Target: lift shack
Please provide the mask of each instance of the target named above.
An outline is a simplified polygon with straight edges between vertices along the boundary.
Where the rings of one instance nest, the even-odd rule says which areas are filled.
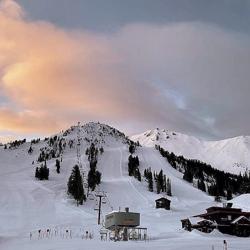
[[[116,241],[119,240],[127,241],[128,240],[146,240],[147,238],[147,228],[138,227],[140,226],[140,213],[129,212],[129,208],[125,208],[125,211],[115,211],[110,213],[105,216],[105,228],[109,230],[110,231],[109,238]]]

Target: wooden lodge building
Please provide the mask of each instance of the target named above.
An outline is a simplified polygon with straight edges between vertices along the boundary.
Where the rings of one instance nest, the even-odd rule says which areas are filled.
[[[182,228],[183,228],[189,231],[196,229],[200,231],[208,233],[212,231],[212,230],[216,228],[222,233],[244,237],[250,237],[250,212],[244,212],[239,208],[232,208],[228,206],[226,207],[217,207],[213,206],[215,207],[210,207],[206,209],[206,213],[198,215],[185,219],[181,220],[182,224]]]
[[[163,208],[167,210],[170,210],[170,205],[171,201],[168,199],[164,197],[162,197],[156,200],[155,201],[157,210],[159,208]]]

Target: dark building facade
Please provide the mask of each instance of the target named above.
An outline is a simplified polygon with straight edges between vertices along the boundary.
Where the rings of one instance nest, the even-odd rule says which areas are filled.
[[[250,212],[242,212],[242,209],[238,208],[224,207],[211,207],[206,209],[206,213],[198,215],[185,219],[181,220],[182,224],[182,228],[183,228],[189,231],[195,229],[199,230],[203,232],[210,232],[214,229],[217,228],[220,232],[233,235],[245,237],[250,237]]]
[[[163,208],[167,210],[170,210],[170,205],[171,201],[164,197],[160,198],[156,200],[155,199],[156,204],[156,208]]]

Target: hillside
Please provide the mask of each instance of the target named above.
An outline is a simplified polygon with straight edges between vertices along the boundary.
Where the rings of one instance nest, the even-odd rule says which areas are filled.
[[[189,159],[197,159],[212,165],[214,168],[235,174],[244,173],[250,169],[250,137],[246,136],[242,136],[218,141],[207,141],[199,139],[195,137],[163,129],[156,129],[152,130],[149,130],[141,134],[132,136],[131,139],[135,141],[139,141],[141,145],[148,147],[154,147],[155,145],[159,145],[165,149],[178,155],[182,155]]]
[[[211,249],[212,244],[216,247],[220,247],[222,240],[226,237],[230,242],[231,246],[246,250],[246,240],[227,236],[215,235],[208,235],[197,232],[189,233],[181,229],[180,219],[200,213],[212,205],[219,205],[209,196],[182,179],[182,174],[171,167],[167,161],[152,147],[137,147],[135,154],[139,157],[140,163],[139,168],[142,174],[144,169],[150,167],[154,171],[160,172],[161,168],[171,181],[172,187],[171,210],[155,209],[155,200],[163,195],[148,191],[147,184],[144,178],[141,183],[133,177],[128,176],[128,158],[129,154],[128,147],[129,141],[123,133],[107,125],[96,123],[89,123],[79,127],[75,126],[63,132],[32,144],[33,152],[29,155],[30,142],[25,142],[15,148],[8,149],[0,148],[0,248],[6,250],[43,250],[70,249],[75,250],[82,249],[83,245],[87,249],[150,249],[154,248],[161,249]],[[98,156],[97,168],[102,174],[102,184],[96,189],[107,193],[106,202],[102,206],[102,222],[105,214],[113,210],[123,209],[128,206],[133,211],[141,213],[141,227],[148,227],[149,242],[100,242],[99,230],[103,227],[97,225],[97,214],[95,210],[97,203],[94,191],[82,206],[77,207],[75,202],[67,194],[67,182],[73,166],[77,163],[76,148],[78,135],[80,143],[81,161],[83,168],[82,173],[86,174],[89,168],[89,163],[85,151],[92,142],[104,148],[104,153]],[[40,165],[37,160],[41,151],[54,149],[57,156],[57,150],[61,140],[66,145],[58,158],[62,158],[60,175],[56,172],[55,163],[56,158],[47,159],[47,165],[50,170],[49,181],[38,181],[34,176],[36,166]],[[72,239],[63,238],[60,236],[42,239],[38,239],[38,229],[44,230],[48,229],[57,230],[63,235],[67,229],[72,231]],[[82,235],[87,231],[93,233],[94,240],[83,240]],[[29,239],[30,231],[33,236]],[[52,138],[54,143],[50,144]]]

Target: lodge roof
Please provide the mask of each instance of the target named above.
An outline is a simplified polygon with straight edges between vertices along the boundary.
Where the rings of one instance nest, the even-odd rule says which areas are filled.
[[[232,224],[236,224],[238,222],[242,219],[244,219],[248,221],[250,224],[250,220],[244,216],[242,216],[244,215],[240,216],[234,220],[233,219]]]
[[[225,207],[221,207],[213,206],[206,209],[207,212],[218,211],[229,211],[242,212],[242,209],[238,208]]]
[[[155,200],[156,202],[159,201],[171,201],[165,197],[160,197],[162,198],[159,198]]]
[[[245,212],[229,211],[215,211],[211,212],[202,214],[200,214],[193,217],[201,217],[205,218],[209,216],[218,214],[223,215],[223,214],[226,215],[239,215],[250,216],[250,212]]]

